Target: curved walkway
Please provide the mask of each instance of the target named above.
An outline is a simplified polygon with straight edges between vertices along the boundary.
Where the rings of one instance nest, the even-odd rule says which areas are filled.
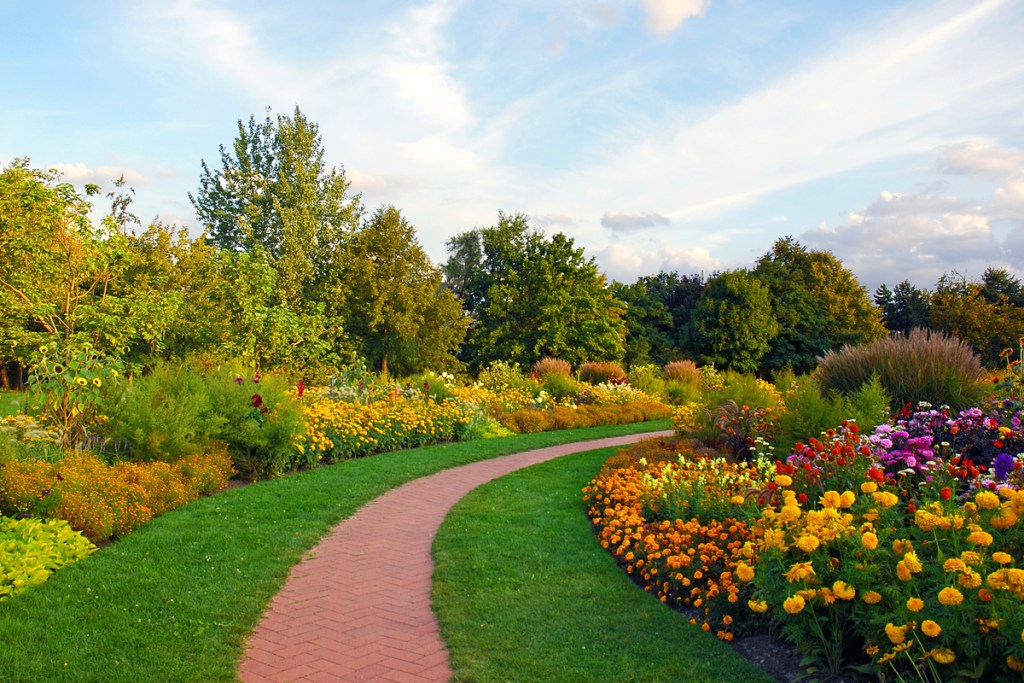
[[[450,469],[408,483],[379,496],[338,525],[295,567],[280,593],[274,597],[249,641],[238,675],[247,683],[288,682],[386,681],[393,683],[447,682],[451,674],[447,654],[431,605],[433,563],[431,553],[433,538],[451,507],[475,487],[516,470],[568,454],[607,447],[627,445],[643,438],[668,435],[672,432],[653,432],[561,445],[505,456]]]

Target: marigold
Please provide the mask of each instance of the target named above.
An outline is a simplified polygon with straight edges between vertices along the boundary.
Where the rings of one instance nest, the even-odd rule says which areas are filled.
[[[998,495],[990,491],[984,490],[978,493],[975,498],[975,501],[979,508],[984,509],[993,509],[999,506],[1000,502]]]
[[[810,576],[816,575],[811,562],[801,562],[793,564],[789,570],[784,575],[784,576],[788,582],[800,581]]]
[[[890,622],[886,624],[885,629],[886,635],[893,644],[899,644],[904,642],[905,638],[906,626],[896,626]]]
[[[922,622],[921,627],[921,631],[926,635],[933,638],[938,637],[941,633],[942,629],[938,623],[930,619]]]
[[[1007,553],[999,551],[992,554],[992,559],[999,564],[1007,564],[1012,562],[1012,556]]]
[[[841,497],[838,491],[830,490],[825,492],[823,496],[818,500],[823,508],[835,508],[840,507]]]
[[[783,487],[787,487],[792,485],[792,478],[787,475],[780,474],[775,477],[774,481],[778,486]]]
[[[760,601],[752,599],[748,601],[748,607],[753,611],[757,613],[763,613],[768,610],[768,605],[766,601]]]
[[[923,568],[915,552],[911,551],[905,554],[903,560],[906,564],[907,568],[913,573],[917,573],[921,572]]]
[[[946,587],[939,591],[938,598],[940,603],[947,606],[953,606],[961,604],[963,600],[963,595],[959,590],[953,587]]]
[[[949,664],[956,660],[955,654],[949,648],[940,648],[931,651],[929,654],[938,664]]]
[[[811,552],[820,546],[820,541],[816,536],[810,535],[803,535],[796,539],[795,544],[796,547],[806,552]]]
[[[881,594],[875,591],[869,591],[863,595],[863,599],[865,603],[872,605],[877,604],[881,602],[882,598]]]
[[[984,546],[992,545],[993,539],[992,535],[984,531],[973,531],[966,539],[967,542],[975,545]]]
[[[907,600],[906,605],[909,610],[913,612],[917,612],[921,611],[924,607],[924,601],[916,597],[912,597]]]
[[[912,578],[912,573],[906,563],[902,559],[896,564],[896,569],[897,577],[902,581],[910,581]]]
[[[862,535],[861,540],[863,547],[869,550],[875,550],[878,545],[878,538],[876,534],[872,532],[867,532]]]
[[[966,570],[967,568],[963,560],[956,558],[950,558],[945,561],[943,565],[944,572],[961,572]]]
[[[898,497],[890,491],[883,491],[881,492],[875,492],[872,496],[876,504],[884,508],[890,508],[896,505],[899,501]]]
[[[783,609],[789,614],[797,614],[803,610],[805,606],[805,602],[804,598],[798,595],[795,595],[786,599],[783,604]]]
[[[854,492],[848,490],[841,493],[839,507],[844,508],[849,508],[855,503],[856,499]]]
[[[866,481],[868,482],[863,482],[860,486],[861,491],[866,494],[868,494],[876,492],[878,488],[876,483],[872,481]]]
[[[1012,655],[1007,655],[1006,662],[1009,668],[1015,671],[1020,672],[1024,672],[1024,660],[1017,659]]]
[[[754,578],[755,572],[753,568],[744,563],[739,563],[736,568],[736,575],[738,579],[744,582],[749,582]]]
[[[836,598],[844,600],[852,600],[856,594],[856,589],[840,579],[833,583],[832,591]]]

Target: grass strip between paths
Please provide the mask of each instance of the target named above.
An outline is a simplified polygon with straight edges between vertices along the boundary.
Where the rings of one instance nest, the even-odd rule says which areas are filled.
[[[0,604],[0,681],[188,682],[234,681],[246,638],[294,565],[331,527],[375,497],[406,482],[454,466],[545,446],[669,428],[668,420],[637,424],[543,433],[427,447],[355,460],[221,493],[164,515],[91,557],[58,572],[44,584]]]
[[[447,517],[434,543],[435,570],[433,600],[457,682],[469,683],[558,681],[562,683],[695,681],[766,683],[772,679],[709,633],[703,631],[635,585],[597,541],[583,507],[581,490],[615,449],[604,449],[564,457],[515,472],[480,487],[461,500]]]

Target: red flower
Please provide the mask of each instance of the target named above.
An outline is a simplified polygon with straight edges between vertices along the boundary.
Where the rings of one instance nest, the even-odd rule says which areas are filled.
[[[799,493],[797,497],[799,502],[802,503],[806,503],[808,499],[808,497],[806,493]]]
[[[261,407],[263,404],[263,400],[261,394],[256,393],[251,396],[251,403],[252,407],[257,408]]]
[[[300,379],[297,384],[297,395],[300,399],[304,393],[305,387],[304,380]]]
[[[940,496],[942,500],[949,500],[952,494],[951,488],[947,487],[943,487],[940,492]]]

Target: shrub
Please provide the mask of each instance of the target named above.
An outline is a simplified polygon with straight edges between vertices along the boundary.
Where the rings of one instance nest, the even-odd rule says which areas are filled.
[[[550,373],[567,377],[572,377],[572,369],[571,364],[563,360],[551,357],[545,357],[533,365],[532,372],[543,381]]]
[[[575,402],[581,388],[579,382],[569,375],[563,374],[556,372],[552,372],[542,376],[543,388],[556,403],[564,403]]]
[[[702,401],[702,393],[700,387],[689,383],[674,380],[670,380],[665,383],[664,394],[668,403],[678,406],[693,402],[696,403]]]
[[[0,516],[0,566],[3,570],[0,574],[0,601],[45,581],[54,571],[84,558],[96,551],[96,547],[62,520],[16,519]]]
[[[830,351],[820,361],[815,375],[824,390],[834,390],[846,394],[850,394],[869,381],[874,373],[897,407],[924,401],[937,405],[948,405],[955,408],[965,408],[978,404],[984,395],[985,388],[980,382],[984,374],[979,356],[965,343],[954,337],[938,332],[915,329],[907,336],[893,336],[862,346],[845,346],[838,351]]]
[[[607,382],[623,382],[626,378],[626,373],[619,364],[612,362],[587,362],[582,364],[579,368],[578,374],[580,381],[592,384],[599,384]]]
[[[155,368],[151,373],[136,378],[107,409],[109,419],[102,429],[102,433],[113,441],[114,448],[123,452],[127,458],[136,461],[176,461],[185,456],[197,454],[208,448],[214,434],[219,431],[224,418],[217,416],[207,391],[207,380],[189,366],[164,364]]]
[[[716,389],[709,388],[705,389],[705,401],[708,405],[715,406],[723,404],[731,399],[739,406],[746,406],[752,408],[777,409],[781,406],[782,398],[774,385],[769,382],[753,376],[732,371],[727,371],[721,375],[721,385]]]
[[[797,442],[836,427],[845,420],[854,420],[865,434],[889,418],[889,399],[876,376],[847,397],[834,392],[828,396],[822,392],[819,381],[809,376],[787,380],[782,380],[787,389],[784,395],[785,409],[778,418],[774,446],[780,453],[790,453]]]
[[[693,361],[687,360],[680,360],[671,362],[664,366],[663,371],[666,378],[672,380],[687,384],[696,385],[700,383],[701,372]]]
[[[665,379],[661,377],[657,367],[652,365],[642,365],[631,367],[627,374],[627,379],[629,384],[641,390],[645,393],[651,396],[663,397],[665,394],[666,383]]]

